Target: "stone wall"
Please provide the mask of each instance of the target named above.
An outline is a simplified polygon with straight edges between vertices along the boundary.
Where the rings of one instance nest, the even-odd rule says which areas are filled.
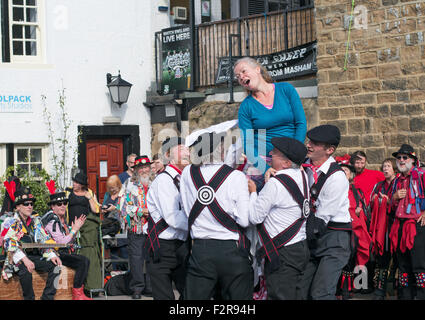
[[[385,157],[389,157],[403,143],[409,143],[416,149],[422,159],[425,159],[425,51],[424,47],[425,25],[425,1],[391,0],[355,0],[356,10],[364,13],[367,18],[362,21],[359,14],[355,14],[356,20],[352,25],[348,53],[347,67],[344,71],[345,56],[351,9],[351,1],[341,0],[315,0],[318,46],[317,60],[318,70],[318,115],[320,123],[334,124],[339,127],[343,135],[338,154],[359,150],[364,150],[372,167],[376,167]]]

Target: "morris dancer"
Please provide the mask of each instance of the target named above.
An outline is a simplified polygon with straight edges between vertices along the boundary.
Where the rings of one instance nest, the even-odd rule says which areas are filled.
[[[50,201],[47,205],[51,206],[51,210],[44,215],[41,220],[46,230],[55,242],[59,244],[73,244],[75,241],[75,237],[78,232],[86,220],[86,216],[83,215],[75,219],[70,228],[68,226],[65,221],[66,219],[66,209],[68,202],[65,192],[56,192],[53,180],[45,183],[50,193]],[[72,300],[93,300],[84,294],[84,283],[88,273],[90,261],[87,257],[75,253],[75,249],[69,248],[61,248],[58,250],[63,264],[64,265],[75,270],[75,274],[72,291]]]
[[[165,140],[162,147],[162,154],[169,160],[168,164],[165,168],[155,179],[152,183],[147,194],[147,204],[149,212],[148,223],[148,235],[145,244],[147,251],[147,270],[151,278],[152,292],[154,300],[175,300],[172,284],[173,280],[181,298],[183,298],[186,273],[186,262],[189,251],[187,239],[188,231],[188,222],[187,217],[182,209],[180,191],[180,179],[182,170],[189,164],[189,148],[184,145],[184,139],[173,137]]]
[[[249,225],[249,196],[247,179],[243,173],[224,164],[224,148],[221,139],[222,135],[214,133],[204,133],[194,142],[193,164],[183,170],[181,180],[181,194],[184,210],[189,219],[188,226],[193,243],[191,255],[188,264],[185,293],[185,299],[192,300],[209,300],[215,293],[215,288],[218,283],[223,300],[251,300],[253,296],[253,272],[249,252],[249,242],[243,230]]]
[[[258,196],[256,192],[256,184],[249,179],[249,189],[251,196],[250,222],[257,225],[258,232],[263,246],[258,251],[257,256],[258,262],[265,258],[265,276],[268,299],[275,300],[295,300],[300,299],[299,288],[299,283],[310,256],[306,239],[305,222],[309,212],[309,196],[308,179],[304,171],[299,168],[304,161],[307,151],[305,145],[295,139],[284,137],[275,137],[271,139],[274,149],[270,152],[272,169],[274,170],[274,177],[268,180]]]
[[[360,189],[356,188],[353,181],[355,169],[350,163],[350,157],[347,153],[344,157],[334,157],[345,173],[350,185],[348,196],[349,202],[349,210],[352,221],[352,226],[355,238],[355,248],[353,248],[349,261],[342,271],[342,275],[340,280],[340,284],[337,289],[337,297],[341,296],[341,299],[346,300],[350,298],[350,293],[354,287],[353,280],[354,271],[356,266],[360,266],[364,267],[369,260],[369,254],[371,238],[369,234],[366,221],[367,219],[365,212],[367,207],[365,197],[363,193]]]
[[[390,232],[391,248],[391,252],[396,253],[399,270],[399,299],[406,300],[410,300],[414,298],[414,289],[416,283],[416,298],[420,300],[425,300],[425,196],[424,192],[425,182],[425,177],[424,172],[419,168],[419,161],[412,146],[407,144],[403,144],[398,151],[392,154],[396,159],[397,167],[401,174],[395,181],[393,187],[391,206],[395,213],[395,219]]]
[[[391,207],[389,203],[397,170],[396,163],[394,158],[388,158],[383,161],[381,165],[381,169],[386,179],[376,184],[372,192],[370,204],[372,213],[370,229],[371,238],[371,252],[375,257],[376,263],[374,277],[374,288],[375,286],[374,297],[375,300],[381,300],[385,299],[387,287],[388,277],[391,271],[390,268],[391,259],[393,259],[392,270],[395,266],[395,259],[392,257],[390,249],[389,235],[394,219],[395,211]]]
[[[32,273],[34,270],[48,273],[46,284],[41,299],[44,300],[53,300],[56,293],[55,280],[60,273],[60,269],[55,267],[63,264],[53,249],[22,249],[22,243],[54,243],[44,228],[38,215],[32,215],[34,203],[36,200],[28,187],[22,187],[13,193],[16,212],[13,217],[6,218],[1,227],[1,235],[4,240],[3,244],[6,254],[6,260],[2,272],[3,279],[8,280],[16,272],[19,278],[23,293],[24,300],[35,300],[32,281]]]

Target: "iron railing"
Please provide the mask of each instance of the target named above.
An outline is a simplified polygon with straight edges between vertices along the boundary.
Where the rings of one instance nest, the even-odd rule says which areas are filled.
[[[195,26],[194,35],[194,50],[192,64],[194,71],[194,87],[206,87],[214,85],[220,57],[229,57],[231,50],[233,56],[256,56],[273,53],[289,49],[316,40],[314,5],[309,1],[309,5],[301,8],[272,12],[202,24]],[[155,32],[155,56],[157,64],[156,73],[157,84],[161,81],[159,72],[161,63],[160,58],[162,33]]]

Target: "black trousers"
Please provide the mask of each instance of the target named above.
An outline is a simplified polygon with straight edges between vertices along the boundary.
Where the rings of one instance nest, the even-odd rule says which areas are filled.
[[[311,299],[316,300],[336,300],[336,288],[343,269],[347,264],[349,260],[351,252],[351,232],[327,229],[325,233],[318,239],[313,241],[310,245],[310,258],[301,280],[301,295],[303,300]]]
[[[45,259],[41,260],[42,257],[37,255],[29,255],[28,258],[34,263],[36,271],[44,272],[48,273],[46,284],[41,297],[41,300],[53,300],[56,293],[56,288],[55,284],[57,284],[59,280],[60,271],[60,267],[58,267],[50,261],[46,261]],[[22,288],[24,300],[35,300],[32,281],[32,273],[29,272],[25,265],[21,262],[19,265],[19,269],[17,273]]]
[[[175,297],[172,284],[173,281],[181,297],[183,296],[186,277],[187,258],[189,253],[188,242],[177,240],[169,240],[159,239],[161,257],[159,262],[154,263],[150,256],[146,263],[147,271],[151,280],[153,300],[175,300]]]
[[[403,281],[399,281],[399,298],[405,300],[410,300],[414,298],[416,288],[416,298],[418,299],[425,300],[425,288],[421,287],[419,283],[416,283],[418,275],[425,276],[425,227],[420,226],[420,223],[416,223],[416,234],[413,246],[411,250],[406,250],[403,254],[398,247],[396,253],[399,270],[399,276],[405,275],[407,282]],[[398,235],[400,243],[401,231],[403,227],[404,221],[401,221]],[[415,284],[417,285],[415,289]]]
[[[74,288],[81,288],[84,283],[86,279],[88,273],[90,262],[88,258],[84,256],[76,254],[60,253],[60,258],[63,265],[72,269],[75,270],[75,275],[73,284]]]
[[[127,236],[128,242],[129,266],[131,278],[129,283],[130,291],[134,294],[141,294],[147,291],[151,292],[151,288],[150,277],[146,272],[146,280],[145,278],[144,267],[146,258],[144,251],[144,246],[146,238],[146,235],[133,233],[134,232],[128,232]]]
[[[278,270],[270,273],[268,266],[269,262],[266,258],[265,267],[265,276],[268,298],[270,300],[298,300],[301,298],[299,284],[302,276],[310,257],[307,241],[305,240],[288,246],[284,246],[278,249],[280,262],[280,266]]]
[[[193,243],[191,255],[188,262],[184,299],[189,300],[210,300],[216,293],[216,287],[221,289],[220,295],[223,300],[253,300],[253,271],[250,258],[247,254],[237,247],[237,241],[233,240],[217,240],[211,239],[205,240],[199,239],[195,239]]]

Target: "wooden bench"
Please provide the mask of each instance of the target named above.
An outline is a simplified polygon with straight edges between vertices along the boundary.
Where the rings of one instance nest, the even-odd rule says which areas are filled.
[[[55,300],[72,300],[72,291],[75,271],[69,268],[62,266],[61,272],[57,283],[59,287],[55,296]],[[17,275],[15,275],[7,281],[0,279],[0,300],[23,300],[22,289]],[[33,279],[33,287],[36,300],[40,300],[44,289],[47,278],[47,272],[41,272],[33,271],[32,275]]]

